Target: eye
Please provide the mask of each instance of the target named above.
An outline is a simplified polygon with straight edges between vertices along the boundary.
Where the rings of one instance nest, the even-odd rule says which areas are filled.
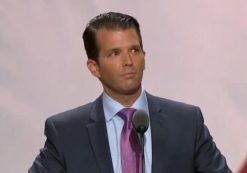
[[[141,52],[141,48],[139,47],[134,47],[131,49],[131,53],[134,54],[139,54]]]
[[[118,50],[111,50],[108,55],[108,57],[114,57],[119,55],[120,53],[120,51]]]

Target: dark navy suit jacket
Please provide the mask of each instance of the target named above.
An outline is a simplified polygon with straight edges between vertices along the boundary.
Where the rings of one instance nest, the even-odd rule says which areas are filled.
[[[197,107],[153,96],[147,93],[147,99],[149,107],[152,141],[152,173],[231,173],[224,157],[217,148],[204,122],[200,109]],[[96,101],[69,111],[58,114],[47,119],[45,126],[45,134],[47,138],[44,148],[40,151],[28,173],[113,173],[113,168],[111,158],[105,120],[102,103],[101,95]]]

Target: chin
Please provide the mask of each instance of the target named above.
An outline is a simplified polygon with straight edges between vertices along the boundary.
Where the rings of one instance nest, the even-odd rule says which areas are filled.
[[[133,95],[137,93],[141,90],[141,84],[140,86],[133,88],[131,88],[123,90],[123,93],[127,95]]]

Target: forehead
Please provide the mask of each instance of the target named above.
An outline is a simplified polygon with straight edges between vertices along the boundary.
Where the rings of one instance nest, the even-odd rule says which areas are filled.
[[[108,29],[102,28],[104,29],[99,29],[96,34],[97,43],[100,48],[105,48],[118,47],[122,47],[130,45],[140,45],[140,41],[137,33],[135,29],[134,28],[124,29]]]

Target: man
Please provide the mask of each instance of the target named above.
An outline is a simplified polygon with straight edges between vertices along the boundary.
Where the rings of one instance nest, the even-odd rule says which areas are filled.
[[[84,43],[88,58],[87,66],[91,73],[101,81],[104,90],[102,95],[93,102],[77,108],[51,117],[47,119],[45,127],[45,134],[47,138],[45,145],[29,170],[29,173],[117,173],[140,173],[142,164],[139,157],[139,151],[134,151],[134,147],[138,147],[139,143],[132,144],[133,137],[127,136],[128,140],[124,142],[123,134],[126,135],[123,131],[129,128],[129,133],[135,135],[131,125],[125,122],[124,117],[130,116],[121,114],[122,110],[133,110],[133,112],[139,109],[145,110],[148,114],[150,119],[150,127],[145,134],[145,145],[144,149],[145,161],[145,171],[148,173],[193,173],[197,172],[204,173],[230,173],[231,171],[228,167],[224,157],[217,148],[211,137],[207,128],[203,123],[203,118],[200,109],[197,107],[153,96],[143,90],[141,83],[144,69],[145,69],[145,53],[143,49],[141,34],[138,22],[132,17],[124,14],[111,12],[97,16],[89,22],[83,34]]]

